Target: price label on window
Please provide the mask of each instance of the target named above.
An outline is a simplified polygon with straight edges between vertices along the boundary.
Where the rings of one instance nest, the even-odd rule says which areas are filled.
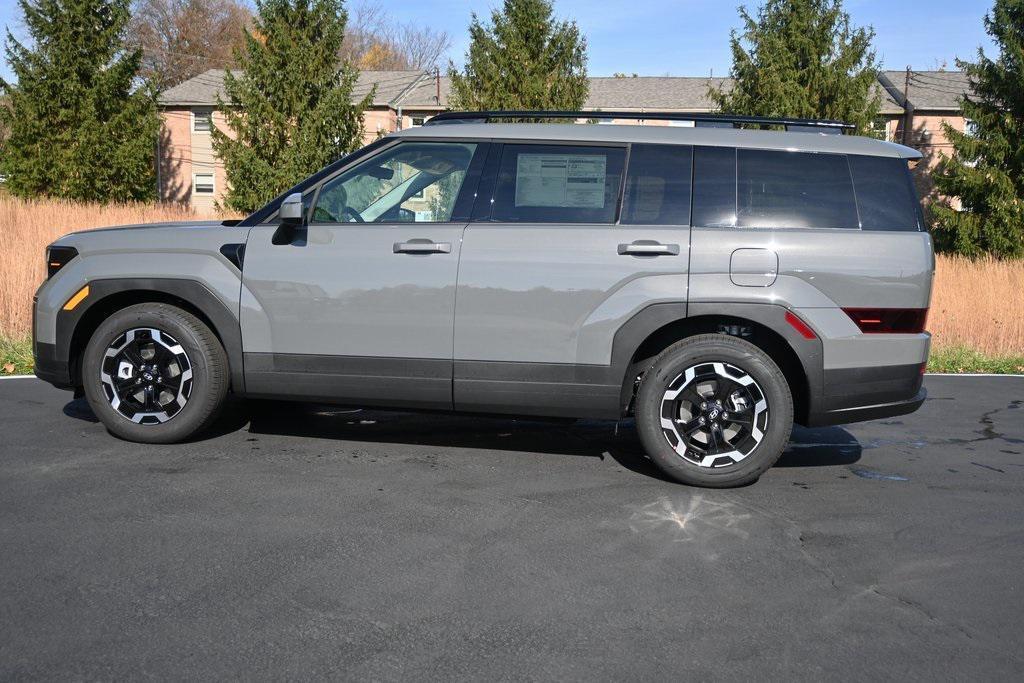
[[[535,154],[518,154],[517,169],[515,206],[523,207],[603,208],[605,204],[605,192],[607,159],[605,155]]]

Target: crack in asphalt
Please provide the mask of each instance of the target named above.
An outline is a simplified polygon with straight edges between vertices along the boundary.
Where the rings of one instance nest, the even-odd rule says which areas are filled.
[[[976,644],[983,644],[1005,654],[1005,649],[998,646],[978,641],[968,629],[961,625],[938,617],[921,603],[901,595],[884,591],[876,584],[864,585],[853,582],[842,584],[838,579],[826,561],[811,552],[807,546],[807,541],[800,523],[786,516],[747,502],[733,499],[734,504],[744,507],[763,516],[783,522],[787,525],[785,535],[796,542],[797,548],[809,567],[829,581],[831,588],[844,597],[845,602],[863,595],[872,594],[903,606],[909,610],[935,623],[949,628]],[[1024,661],[1019,655],[1009,655],[1016,661]]]

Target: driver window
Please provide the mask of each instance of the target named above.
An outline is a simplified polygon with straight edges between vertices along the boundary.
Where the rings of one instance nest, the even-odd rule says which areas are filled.
[[[401,144],[369,159],[326,183],[317,197],[312,219],[314,223],[345,223],[448,222],[476,147],[473,143],[415,142]]]

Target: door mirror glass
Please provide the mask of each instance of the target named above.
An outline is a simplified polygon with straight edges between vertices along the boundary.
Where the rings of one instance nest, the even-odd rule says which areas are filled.
[[[280,206],[279,215],[282,223],[298,224],[302,222],[303,214],[303,199],[301,193],[294,193],[285,197]]]

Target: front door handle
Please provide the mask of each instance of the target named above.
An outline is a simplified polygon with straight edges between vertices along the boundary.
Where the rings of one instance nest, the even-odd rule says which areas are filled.
[[[631,243],[618,245],[618,255],[650,256],[667,255],[677,256],[680,252],[680,248],[678,244],[662,244],[654,241],[642,240],[638,240]]]
[[[439,244],[428,239],[414,239],[406,242],[397,242],[393,244],[393,253],[425,254],[440,253],[451,253],[451,243],[443,242]]]

